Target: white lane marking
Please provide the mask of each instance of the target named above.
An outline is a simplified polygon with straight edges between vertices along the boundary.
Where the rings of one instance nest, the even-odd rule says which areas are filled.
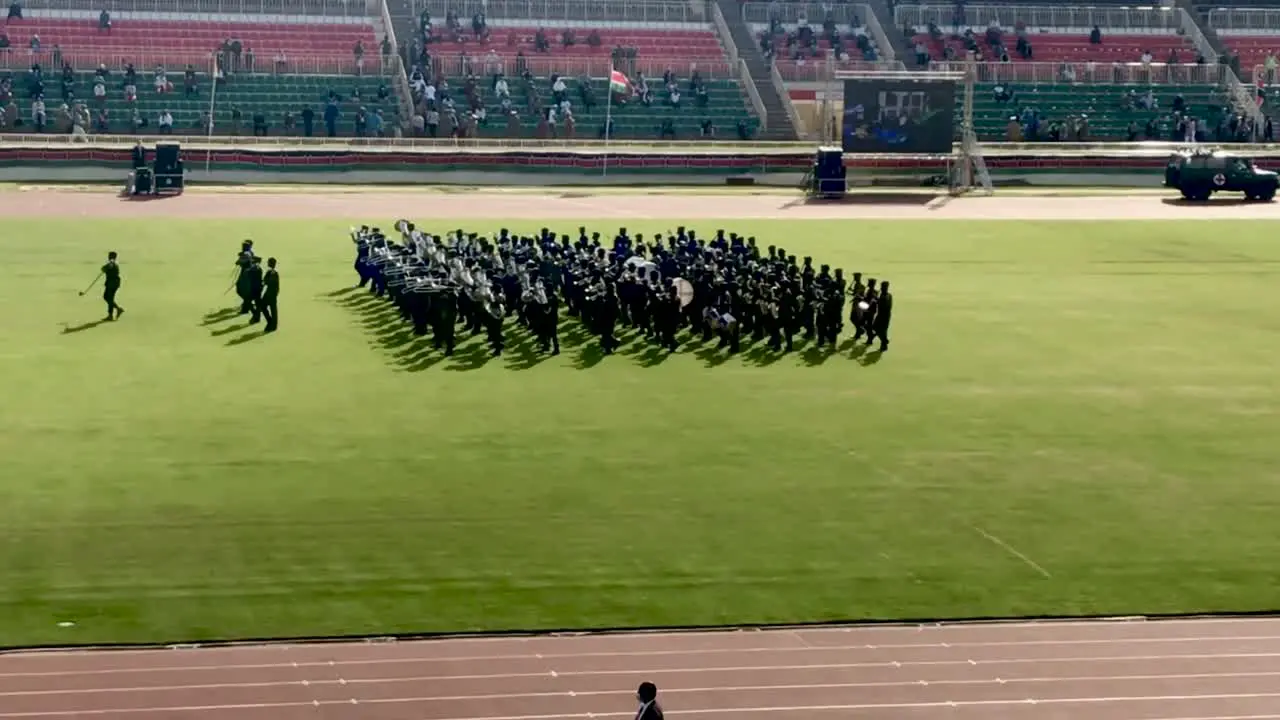
[[[747,713],[760,714],[788,712],[915,709],[973,707],[997,707],[1032,703],[1039,705],[1092,705],[1146,702],[1180,702],[1210,700],[1280,699],[1280,693],[1223,693],[1219,694],[1074,697],[1037,700],[989,700],[848,704],[793,706],[769,706],[738,708],[681,708],[681,715],[725,714],[732,715]],[[333,701],[182,706],[169,707],[0,713],[1,718],[129,715],[148,713],[191,713],[315,706],[346,705],[346,701]],[[633,712],[580,713],[507,716],[473,716],[444,720],[548,720],[590,717],[632,717]],[[367,704],[402,704],[432,702],[436,698],[414,698],[370,699]]]
[[[861,689],[924,686],[962,686],[1020,684],[1046,684],[1080,682],[1141,682],[1157,680],[1209,680],[1280,677],[1280,671],[1246,672],[1104,675],[1048,676],[1021,678],[988,678],[832,683],[726,685],[686,688],[664,688],[663,694],[686,694],[729,691],[739,692],[857,688]],[[299,682],[223,684],[221,685],[185,685],[157,687],[27,691],[0,693],[0,697],[19,697],[124,693],[166,692],[202,690],[259,689],[296,686]],[[527,692],[521,693],[488,693],[439,696],[419,699],[443,701],[483,700],[570,696],[618,696],[621,690]],[[301,685],[391,684],[424,682],[443,679],[430,677],[403,677],[382,679],[301,681]]]
[[[1280,635],[1258,636],[1221,636],[1081,639],[978,642],[960,643],[923,643],[797,647],[761,647],[647,651],[544,654],[543,659],[667,657],[672,656],[774,653],[778,654],[799,653],[811,654],[855,651],[868,649],[891,650],[1014,647],[1140,645],[1147,644],[1271,642],[1280,641]],[[248,669],[260,670],[291,667],[291,663],[253,663],[247,664],[164,666],[23,672],[0,672],[0,678],[73,676],[206,671],[232,671]],[[418,663],[439,663],[517,661],[533,659],[533,655],[495,655],[458,657],[411,657],[326,661],[305,661],[297,663],[296,667],[394,665]],[[100,656],[114,656],[112,651]],[[13,657],[0,654],[0,659]]]

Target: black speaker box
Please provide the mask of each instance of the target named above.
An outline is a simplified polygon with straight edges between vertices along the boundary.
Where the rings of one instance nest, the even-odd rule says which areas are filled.
[[[180,160],[180,145],[175,143],[169,144],[157,144],[154,163],[157,173],[173,172],[179,166]]]

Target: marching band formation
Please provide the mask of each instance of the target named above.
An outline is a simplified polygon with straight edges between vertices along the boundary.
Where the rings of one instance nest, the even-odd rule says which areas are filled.
[[[888,284],[854,274],[848,284],[841,269],[813,268],[811,257],[800,263],[783,249],[770,246],[762,255],[754,239],[719,230],[709,241],[682,227],[649,240],[621,229],[607,248],[598,234],[579,227],[577,241],[544,228],[536,237],[517,236],[504,229],[491,239],[458,229],[441,236],[424,233],[408,220],[397,221],[398,243],[368,225],[352,231],[359,285],[391,300],[418,335],[432,334],[433,344],[451,356],[459,323],[470,334],[486,333],[494,356],[504,350],[504,323],[510,316],[536,336],[543,352],[559,354],[560,305],[600,339],[601,350],[608,355],[618,348],[617,325],[633,327],[668,351],[676,351],[681,328],[706,341],[719,337],[719,347],[738,353],[742,337],[765,340],[774,351],[791,351],[798,332],[834,349],[844,326],[846,296],[852,299],[848,318],[855,330],[854,341],[880,342],[879,351],[887,351],[893,300]]]

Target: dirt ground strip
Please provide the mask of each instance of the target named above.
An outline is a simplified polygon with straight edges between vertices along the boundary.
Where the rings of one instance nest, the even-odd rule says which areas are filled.
[[[799,193],[774,195],[681,195],[650,193],[592,195],[588,192],[559,192],[542,195],[484,190],[469,192],[336,192],[317,187],[313,193],[235,191],[194,188],[183,195],[141,201],[124,199],[109,191],[88,192],[67,189],[27,187],[0,194],[0,217],[168,218],[242,218],[341,219],[356,222],[389,222],[398,218],[485,218],[549,220],[678,218],[682,220],[740,218],[817,219],[1016,219],[1023,220],[1280,218],[1280,203],[1250,204],[1222,200],[1200,205],[1190,205],[1160,196],[1040,197],[1021,195],[953,198],[916,193],[896,195],[870,193],[857,200],[840,203],[806,203]]]
[[[1280,717],[1280,619],[1205,619],[1199,620],[881,627],[475,639],[123,651],[22,653],[0,656],[0,718],[81,717],[216,720],[557,720],[632,717],[634,688],[644,679],[655,682],[671,717],[696,716],[714,720],[751,716],[769,720],[819,720],[841,718],[983,720],[1063,718],[1103,720],[1256,720]]]

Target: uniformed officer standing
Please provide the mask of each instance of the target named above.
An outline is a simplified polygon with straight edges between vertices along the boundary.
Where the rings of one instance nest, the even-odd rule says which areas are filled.
[[[115,299],[121,284],[120,269],[117,260],[118,256],[115,251],[109,251],[106,264],[101,267],[99,276],[95,277],[86,290],[79,293],[81,297],[96,283],[99,277],[104,278],[104,286],[103,299],[107,305],[107,315],[105,320],[110,321],[117,319],[123,314],[124,309],[115,303]]]
[[[261,299],[258,304],[266,322],[264,333],[276,332],[278,325],[278,298],[280,287],[279,274],[277,268],[277,260],[273,257],[267,260],[268,268],[263,279],[263,288]]]
[[[253,307],[250,298],[250,276],[249,272],[254,257],[252,249],[252,240],[245,240],[236,261],[237,273],[235,284],[237,295],[241,298],[242,303],[238,313],[242,315],[253,312]]]
[[[255,324],[261,321],[261,300],[263,289],[264,273],[261,266],[261,258],[254,256],[251,261],[249,269],[243,274],[247,276],[246,285],[246,302],[249,306],[252,314],[249,324]]]
[[[873,334],[880,339],[880,352],[887,351],[889,343],[888,333],[891,320],[893,298],[889,288],[889,283],[886,281],[882,283],[877,305],[877,310],[874,321]],[[869,335],[868,344],[872,343]]]

